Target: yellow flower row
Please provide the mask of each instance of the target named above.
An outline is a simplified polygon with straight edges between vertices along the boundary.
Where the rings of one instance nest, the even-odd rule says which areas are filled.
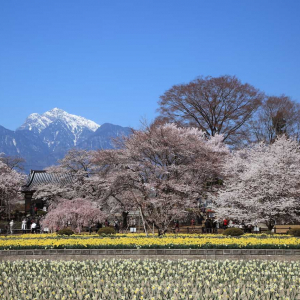
[[[14,235],[10,235],[0,236],[0,240],[3,239],[13,239],[17,238],[26,239],[31,238],[29,239],[42,238],[57,238],[62,237],[56,233],[50,233],[46,234],[42,233],[44,234],[28,234]],[[190,238],[225,238],[225,236],[221,234],[193,234],[175,233],[177,234],[172,233],[168,233],[163,236],[164,237],[172,237],[177,238],[181,237],[185,238],[189,237]],[[243,237],[248,237],[246,238],[252,237],[259,238],[264,237],[264,238],[268,237],[285,238],[289,237],[289,236],[281,234],[272,235],[260,234],[248,234],[248,233],[243,235]],[[116,237],[146,237],[146,233],[128,233],[126,234],[118,233],[113,236]],[[99,237],[99,235],[95,233],[90,234],[88,233],[82,233],[80,234],[75,234],[71,236],[74,237]],[[156,237],[158,236],[151,233],[147,235],[150,237]]]
[[[259,236],[255,237],[246,235],[239,238],[219,236],[214,235],[212,236],[205,235],[192,237],[188,235],[168,235],[164,237],[152,237],[128,235],[116,236],[115,238],[105,237],[101,238],[95,235],[87,236],[88,235],[66,237],[62,238],[53,234],[51,235],[26,235],[13,238],[11,236],[7,237],[2,237],[0,240],[0,249],[7,249],[30,248],[103,248],[120,248],[123,246],[127,248],[165,248],[205,248],[209,247],[226,248],[261,248],[259,247],[266,248],[266,245],[269,245],[280,248],[300,248],[300,239],[295,237],[270,236],[263,238]]]

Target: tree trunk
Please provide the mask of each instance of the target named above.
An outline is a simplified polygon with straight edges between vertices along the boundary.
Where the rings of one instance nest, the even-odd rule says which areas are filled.
[[[127,229],[128,225],[127,219],[128,217],[129,212],[127,211],[123,211],[122,214],[122,223],[123,229]]]
[[[157,227],[158,231],[158,236],[160,236],[164,235],[167,231],[166,229],[162,229]]]
[[[160,227],[154,222],[155,223],[153,223],[155,228],[156,228],[158,232],[158,236],[160,236],[164,235],[167,231],[167,229],[164,229]]]
[[[270,231],[274,228],[275,224],[275,220],[270,219],[269,221],[266,221],[266,225],[267,225],[269,231]]]

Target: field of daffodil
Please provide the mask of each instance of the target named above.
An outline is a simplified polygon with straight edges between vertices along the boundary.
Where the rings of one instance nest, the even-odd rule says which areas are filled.
[[[19,249],[114,249],[118,248],[129,249],[149,249],[153,248],[178,249],[186,249],[213,248],[226,249],[230,248],[247,249],[295,249],[300,248],[300,238],[293,237],[286,235],[244,235],[240,237],[228,237],[221,235],[205,234],[199,235],[177,234],[168,234],[162,237],[154,236],[146,236],[142,234],[118,234],[111,237],[102,237],[98,235],[83,235],[61,236],[54,234],[27,234],[23,235],[16,235],[0,236],[0,250]]]
[[[278,299],[291,300],[300,299],[300,279],[298,275],[300,271],[300,262],[276,262],[252,260],[248,261],[220,261],[198,260],[189,261],[185,260],[172,261],[164,260],[113,260],[91,261],[54,261],[30,260],[26,261],[0,262],[0,298],[4,300],[22,300],[28,299],[32,300],[45,299],[73,300],[80,299],[108,300],[121,299],[127,300],[142,299],[146,300],[173,299],[219,300],[224,299],[238,300],[243,299],[247,300],[258,299],[262,300],[271,299]]]

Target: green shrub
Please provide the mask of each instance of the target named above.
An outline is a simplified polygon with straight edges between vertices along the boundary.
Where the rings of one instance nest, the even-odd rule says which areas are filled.
[[[104,228],[100,228],[98,231],[98,234],[103,236],[104,235],[112,235],[116,233],[114,229],[115,228],[109,227],[102,227]]]
[[[242,229],[231,227],[233,228],[229,228],[225,230],[224,229],[223,235],[230,236],[239,236],[244,234],[244,231]]]
[[[59,235],[67,235],[69,236],[74,234],[73,230],[69,228],[64,228],[60,230],[56,233]]]
[[[292,228],[294,229],[290,229],[288,232],[288,234],[293,236],[296,237],[300,237],[300,228]]]

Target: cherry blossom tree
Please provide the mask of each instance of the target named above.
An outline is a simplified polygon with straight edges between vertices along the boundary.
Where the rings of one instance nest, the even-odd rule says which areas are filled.
[[[92,183],[96,180],[89,180],[92,165],[91,160],[91,152],[75,148],[68,151],[64,158],[58,161],[58,165],[51,166],[46,169],[47,173],[55,174],[59,177],[72,176],[72,182],[66,183],[66,179],[61,182],[56,180],[50,183],[37,185],[36,191],[33,196],[34,199],[41,199],[48,202],[48,204],[59,201],[61,199],[72,199],[81,197],[84,198],[86,197],[91,198],[96,195],[96,190],[92,188]]]
[[[72,175],[72,184],[60,184],[59,182],[39,186],[35,194],[35,197],[42,197],[52,200],[65,198],[68,199],[72,199],[80,197],[84,198],[87,197],[90,199],[97,199],[99,196],[101,180],[94,171],[95,166],[93,164],[91,160],[93,156],[93,151],[89,151],[75,148],[68,151],[64,158],[58,161],[58,165],[51,166],[46,169],[48,173],[59,174],[60,176],[64,176],[64,174]]]
[[[53,203],[57,203],[58,202],[62,199],[68,199],[70,200],[78,197],[79,195],[77,192],[77,186],[75,182],[73,183],[67,184],[63,184],[59,182],[52,182],[54,183],[41,184],[35,187],[35,191],[32,198],[35,200],[41,200],[50,205]]]
[[[24,180],[24,176],[23,176],[2,162],[0,160],[0,191],[1,211],[6,213],[6,217],[10,218],[10,217],[12,206],[18,199],[21,186],[22,186]]]
[[[273,144],[262,143],[232,153],[227,159],[225,166],[225,188],[221,190],[215,200],[217,214],[221,217],[226,217],[253,222],[265,222],[270,231],[276,223],[288,223],[300,221],[300,148],[298,142],[283,135],[276,140]]]
[[[49,211],[41,222],[43,227],[48,227],[52,231],[66,227],[71,227],[74,231],[81,232],[84,226],[91,226],[98,222],[103,222],[105,217],[102,211],[97,207],[95,203],[87,199],[72,199],[74,200],[61,199],[58,203],[54,203],[49,207]]]
[[[101,188],[106,191],[100,201],[104,202],[111,197],[118,199],[120,206],[138,210],[142,216],[144,227],[149,228],[155,227],[159,234],[164,234],[173,222],[186,214],[186,208],[195,206],[200,195],[207,193],[208,187],[216,183],[221,171],[221,161],[228,150],[222,141],[224,137],[217,135],[207,138],[204,132],[196,128],[182,128],[172,124],[159,125],[154,124],[140,131],[135,131],[131,136],[123,138],[121,147],[117,150],[100,150],[95,152],[93,161],[97,166],[100,178],[106,179]]]
[[[93,153],[86,150],[78,149],[74,148],[74,149],[69,150],[63,159],[59,160],[59,168],[67,172],[79,175],[82,175],[86,177],[88,176],[92,164],[91,159],[91,153]]]

